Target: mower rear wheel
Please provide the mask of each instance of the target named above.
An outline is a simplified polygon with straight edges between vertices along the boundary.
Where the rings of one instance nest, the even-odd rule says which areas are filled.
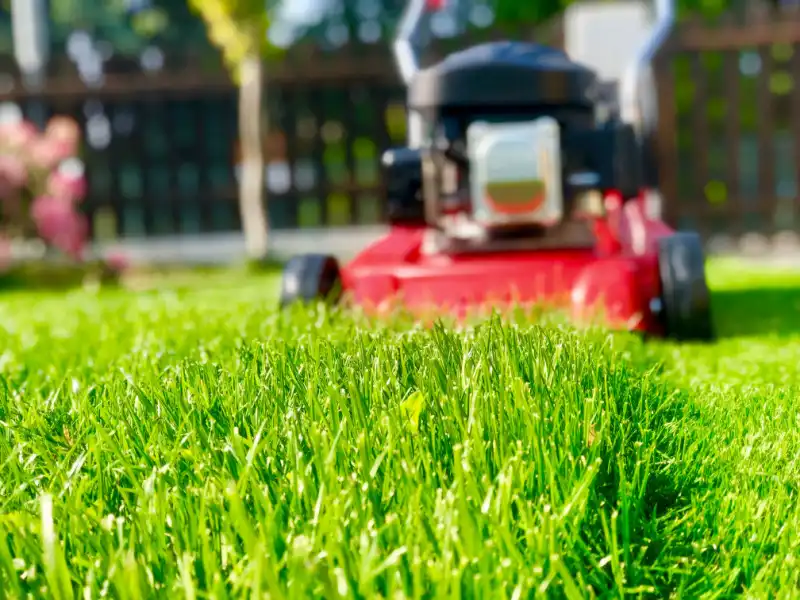
[[[714,337],[709,292],[706,279],[704,249],[699,235],[692,232],[679,232],[660,239],[658,247],[658,261],[662,290],[661,309],[667,337],[682,341],[711,341]]]
[[[305,254],[292,257],[284,268],[283,272],[280,299],[281,308],[297,303],[305,304],[321,301],[334,303],[338,301],[341,294],[341,275],[338,262],[334,256],[318,254]]]

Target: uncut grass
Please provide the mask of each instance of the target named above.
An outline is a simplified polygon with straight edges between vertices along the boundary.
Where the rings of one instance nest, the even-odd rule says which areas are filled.
[[[444,329],[360,333],[346,317],[311,312],[282,322],[255,294],[223,307],[199,300],[147,294],[128,304],[121,295],[90,299],[79,294],[63,302],[28,303],[32,314],[3,335],[2,470],[3,587],[11,593],[68,597],[70,588],[125,597],[179,594],[222,597],[261,590],[275,596],[404,594],[408,596],[501,594],[550,588],[573,596],[590,587],[599,592],[619,586],[654,586],[659,573],[636,566],[649,551],[642,542],[658,525],[646,509],[651,464],[664,430],[666,393],[645,376],[616,363],[606,335],[580,335],[564,329],[517,328],[494,321],[460,335]]]
[[[686,395],[688,422],[695,431],[693,448],[697,484],[682,517],[668,530],[671,538],[692,549],[690,564],[696,565],[683,582],[682,590],[687,597],[738,594],[756,598],[800,598],[800,567],[797,562],[800,551],[800,510],[797,503],[800,486],[800,431],[797,404],[800,393],[800,274],[796,270],[748,269],[734,263],[720,263],[710,273],[710,284],[715,288],[714,306],[721,338],[716,345],[680,347],[660,343],[641,348],[640,357],[663,362],[663,379],[674,388],[693,391]]]
[[[791,596],[796,585],[796,420],[794,384],[784,360],[797,356],[797,339],[789,331],[739,334],[723,309],[721,330],[735,332],[714,348],[649,344],[595,330],[575,332],[554,321],[547,328],[531,324],[523,313],[503,325],[496,319],[457,333],[447,328],[419,329],[402,319],[366,332],[360,319],[321,311],[300,311],[288,318],[275,315],[267,280],[252,279],[232,289],[136,294],[14,295],[0,305],[0,531],[0,587],[7,596],[226,597],[266,593],[273,597],[440,597],[617,596],[623,591],[645,596],[726,597],[746,592],[755,597]],[[736,376],[736,356],[744,357],[745,375]],[[772,288],[790,295],[789,283]]]

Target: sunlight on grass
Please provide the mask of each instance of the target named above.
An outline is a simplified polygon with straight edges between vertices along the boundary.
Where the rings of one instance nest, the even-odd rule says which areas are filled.
[[[713,346],[650,343],[597,330],[576,331],[545,316],[494,319],[461,331],[396,320],[366,328],[363,318],[334,311],[300,310],[278,315],[276,276],[229,276],[163,281],[139,292],[8,293],[0,300],[0,588],[11,597],[252,597],[505,597],[640,597],[787,597],[799,584],[797,488],[800,478],[796,366],[800,360],[800,275],[746,272],[730,264],[714,263],[710,274],[721,341]]]
[[[711,287],[716,290],[750,289],[754,287],[785,288],[800,287],[800,264],[796,267],[784,266],[774,266],[760,267],[748,264],[736,259],[724,259],[720,258],[710,262],[708,269],[708,280]]]

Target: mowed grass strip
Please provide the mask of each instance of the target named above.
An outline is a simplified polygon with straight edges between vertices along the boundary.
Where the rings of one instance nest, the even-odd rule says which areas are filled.
[[[252,597],[530,597],[645,596],[722,597],[748,591],[760,597],[791,596],[795,588],[797,444],[793,381],[771,361],[771,348],[797,348],[796,335],[754,337],[762,350],[748,356],[754,374],[761,355],[768,369],[784,373],[775,385],[767,372],[727,384],[719,360],[748,350],[740,335],[709,348],[642,343],[628,336],[495,319],[463,331],[390,323],[368,331],[356,317],[312,310],[277,316],[273,280],[255,278],[221,288],[161,292],[8,296],[0,306],[0,591],[11,597]]]

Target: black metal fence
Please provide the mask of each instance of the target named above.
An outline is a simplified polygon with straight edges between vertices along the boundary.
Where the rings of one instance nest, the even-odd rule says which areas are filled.
[[[167,73],[157,76],[127,75],[96,90],[80,90],[50,85],[42,97],[34,98],[29,95],[16,99],[29,115],[37,101],[45,106],[47,114],[69,115],[80,123],[85,134],[84,157],[91,189],[86,204],[96,238],[238,230],[236,174],[237,162],[237,93],[223,76],[203,81],[181,81],[177,74]],[[383,217],[378,168],[379,151],[391,144],[403,142],[404,130],[401,89],[383,68],[349,74],[341,68],[337,79],[331,77],[337,64],[326,61],[327,73],[305,70],[300,77],[276,73],[268,86],[270,131],[265,141],[268,208],[272,227],[283,228],[379,222]]]
[[[85,135],[84,154],[90,191],[85,205],[95,239],[187,233],[230,231],[240,229],[236,181],[238,156],[236,91],[227,77],[218,53],[207,43],[201,21],[179,9],[164,32],[145,39],[122,33],[96,16],[77,14],[73,23],[56,28],[45,88],[35,93],[24,86],[8,45],[0,47],[0,102],[15,102],[29,118],[45,119],[56,114],[72,116],[80,125]],[[296,45],[280,61],[268,63],[268,82],[265,97],[270,126],[265,141],[268,212],[271,226],[278,229],[380,223],[386,214],[378,165],[382,151],[405,140],[403,93],[385,32],[372,44],[350,34],[351,41],[333,50],[313,41]],[[474,32],[472,42],[517,34],[530,29],[513,32],[491,29]],[[430,48],[430,59],[466,40],[441,41]],[[0,32],[10,32],[9,13],[0,11]],[[546,41],[558,40],[559,28],[544,28]]]
[[[800,204],[798,198],[800,171],[800,3],[794,1],[774,3],[750,1],[713,19],[684,18],[659,56],[656,72],[660,113],[661,178],[665,217],[677,226],[699,230],[706,239],[724,235],[734,240],[753,233],[769,238],[786,233],[796,236],[800,228]]]
[[[169,27],[157,34],[136,37],[113,21],[79,17],[55,30],[47,82],[40,94],[25,88],[10,53],[10,16],[0,8],[0,102],[16,102],[28,116],[59,114],[72,115],[82,126],[90,190],[86,205],[95,239],[239,230],[236,178],[237,152],[237,98],[216,51],[208,44],[202,23],[186,11],[184,0],[161,0],[174,8]],[[655,68],[661,114],[660,157],[665,216],[674,225],[697,228],[707,237],[717,234],[796,232],[800,224],[797,193],[800,174],[800,86],[796,82],[800,57],[800,9],[753,0],[711,22],[692,19],[681,21]],[[385,214],[379,170],[380,152],[405,138],[403,91],[384,35],[371,44],[350,34],[351,41],[334,49],[312,42],[297,45],[281,61],[268,63],[268,84],[265,95],[270,127],[265,142],[268,213],[275,229],[379,223]],[[559,46],[561,27],[556,23],[533,34],[524,26],[515,31],[486,29],[471,33],[472,38],[438,42],[429,52],[437,57],[454,46],[497,37],[530,37]]]
[[[44,107],[45,118],[53,114],[69,115],[81,125],[85,137],[84,156],[91,189],[85,207],[91,217],[95,238],[234,230],[239,228],[236,200],[237,132],[237,102],[235,90],[221,72],[202,77],[166,71],[156,75],[132,73],[121,76],[107,75],[103,87],[86,88],[74,80],[52,81],[40,96],[21,91],[7,94],[3,100],[17,102],[27,116],[34,116],[37,106]],[[336,60],[325,60],[324,70],[299,67],[296,75],[283,71],[272,75],[267,91],[270,128],[265,144],[268,205],[271,224],[277,228],[378,222],[383,216],[377,161],[382,149],[404,138],[402,91],[392,73],[390,60],[375,62],[371,69],[349,70]]]

